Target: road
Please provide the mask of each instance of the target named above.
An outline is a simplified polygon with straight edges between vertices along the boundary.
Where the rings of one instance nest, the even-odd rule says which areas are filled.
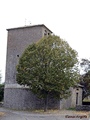
[[[1,112],[4,114],[0,116],[0,120],[90,120],[89,118],[85,118],[85,115],[80,115],[72,114],[68,112],[69,113],[59,114],[54,114],[50,113],[52,114],[44,113],[46,114],[38,113],[34,113],[27,111],[19,111],[7,109],[0,107],[0,112]]]

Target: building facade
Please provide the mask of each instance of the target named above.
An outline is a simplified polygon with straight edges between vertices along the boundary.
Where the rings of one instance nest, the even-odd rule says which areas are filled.
[[[52,32],[52,31],[48,29],[44,24],[40,25],[28,26],[15,28],[7,29],[8,33],[7,46],[7,50],[6,67],[6,73],[5,82],[4,99],[4,106],[9,108],[18,109],[36,109],[43,108],[44,104],[44,103],[43,99],[40,99],[30,91],[29,90],[29,89],[23,86],[20,86],[16,81],[16,67],[18,63],[19,59],[24,51],[28,46],[28,45],[38,41],[39,40],[43,37],[48,35],[53,33]],[[66,100],[62,100],[61,102],[58,100],[53,99],[52,96],[50,96],[48,106],[51,108],[67,108],[71,106],[72,106],[70,101],[72,101],[73,97],[76,98],[73,96],[72,96]],[[75,106],[76,102],[77,101],[74,101],[73,106]]]

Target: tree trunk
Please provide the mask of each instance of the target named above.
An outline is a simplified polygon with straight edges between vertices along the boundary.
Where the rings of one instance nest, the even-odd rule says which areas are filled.
[[[45,100],[44,103],[44,112],[48,111],[47,110],[48,104],[48,93],[44,99]]]

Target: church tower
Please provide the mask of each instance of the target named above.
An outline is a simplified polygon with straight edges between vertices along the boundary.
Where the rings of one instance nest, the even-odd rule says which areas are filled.
[[[7,46],[7,50],[6,67],[6,73],[5,82],[4,99],[4,106],[10,108],[19,109],[23,109],[32,108],[30,109],[38,108],[42,102],[38,100],[37,100],[36,96],[31,93],[27,88],[23,87],[18,84],[17,85],[16,78],[16,66],[18,63],[19,59],[24,51],[28,46],[28,45],[38,41],[39,40],[43,37],[48,35],[52,33],[52,31],[48,29],[45,25],[41,24],[42,25],[37,25],[21,27],[15,28],[7,29],[8,33]]]

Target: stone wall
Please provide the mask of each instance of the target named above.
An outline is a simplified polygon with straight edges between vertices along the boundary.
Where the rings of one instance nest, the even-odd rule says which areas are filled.
[[[9,88],[5,89],[5,91],[4,106],[8,108],[17,109],[25,109],[23,110],[28,109],[43,109],[44,107],[44,99],[41,99],[39,98],[35,95],[27,88],[14,88],[10,89],[12,88]],[[59,100],[53,98],[53,96],[49,95],[48,102],[48,109],[52,109],[51,108],[55,109],[59,109],[60,104]]]
[[[90,111],[90,105],[78,105],[77,107],[76,105],[76,110],[79,111]]]

